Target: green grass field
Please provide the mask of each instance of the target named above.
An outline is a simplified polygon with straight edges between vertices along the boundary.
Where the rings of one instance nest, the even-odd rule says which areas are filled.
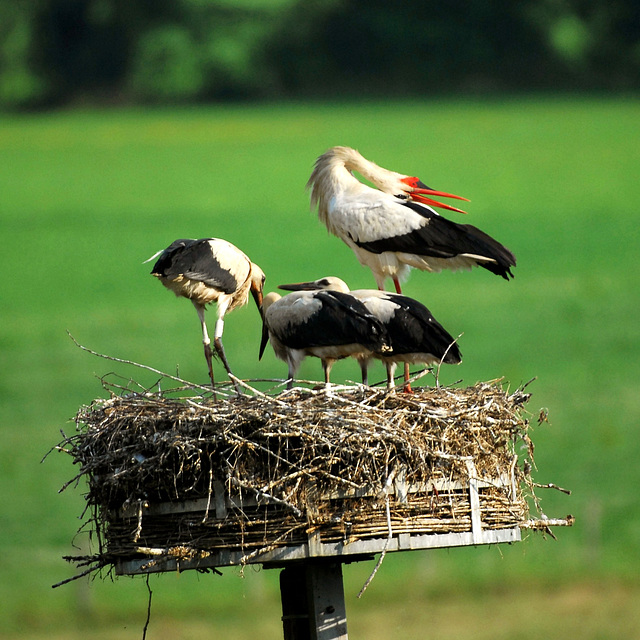
[[[200,383],[207,379],[197,318],[192,306],[161,288],[142,261],[178,237],[222,236],[245,250],[267,273],[267,291],[280,283],[337,274],[355,288],[374,287],[373,279],[341,242],[327,233],[310,209],[304,187],[316,156],[335,143],[352,146],[383,166],[419,176],[431,186],[471,198],[465,222],[478,225],[510,247],[519,258],[514,280],[508,283],[482,270],[434,275],[413,272],[404,292],[424,302],[451,333],[462,333],[463,364],[441,371],[441,382],[466,384],[503,377],[513,388],[535,377],[529,409],[549,408],[550,423],[534,428],[538,481],[572,488],[573,496],[540,491],[548,516],[576,515],[575,528],[556,531],[558,542],[536,535],[513,547],[390,555],[363,599],[354,598],[372,567],[355,565],[346,569],[350,632],[354,638],[561,638],[640,638],[638,612],[640,557],[639,459],[640,293],[637,262],[640,147],[640,102],[635,99],[530,98],[505,100],[251,106],[145,111],[69,112],[0,118],[0,226],[2,245],[0,348],[0,532],[1,638],[140,638],[147,608],[145,581],[126,579],[50,587],[73,573],[60,556],[76,552],[71,546],[83,507],[82,487],[56,492],[76,471],[65,455],[42,456],[74,427],[70,420],[79,406],[104,393],[98,378],[112,371],[151,386],[158,376],[89,355],[74,346],[66,332],[97,352],[137,361]],[[150,633],[154,638],[281,638],[276,572],[247,570],[242,578],[228,569],[223,578],[185,574],[153,577],[154,611]],[[244,378],[285,377],[286,366],[270,353],[257,362],[260,328],[258,312],[249,305],[227,318],[224,343],[234,371]],[[357,365],[343,361],[334,367],[335,380],[359,379]],[[320,379],[320,362],[307,360],[299,375]],[[482,616],[488,606],[496,614],[490,625]]]

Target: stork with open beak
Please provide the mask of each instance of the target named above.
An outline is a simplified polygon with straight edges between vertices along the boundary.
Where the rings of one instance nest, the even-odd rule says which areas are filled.
[[[263,289],[265,278],[264,272],[233,244],[219,238],[206,238],[198,240],[180,238],[145,262],[158,258],[151,272],[166,287],[180,297],[188,298],[194,305],[201,324],[205,357],[215,395],[215,386],[212,362],[213,354],[205,320],[205,308],[207,304],[217,302],[217,318],[214,334],[214,347],[228,374],[232,375],[222,342],[225,315],[233,310],[246,304],[250,291],[260,312],[262,307]],[[239,392],[237,382],[232,378],[235,388]]]
[[[384,290],[385,279],[392,278],[397,293],[401,293],[400,280],[406,277],[411,267],[429,271],[468,269],[474,266],[480,266],[506,279],[513,276],[511,269],[516,263],[515,256],[504,246],[476,227],[451,221],[439,215],[432,207],[438,207],[465,213],[455,207],[440,202],[435,198],[465,198],[429,188],[417,178],[387,170],[366,159],[357,151],[348,147],[338,146],[330,149],[318,158],[307,185],[311,190],[311,205],[313,210],[317,206],[320,219],[331,233],[343,240],[354,252],[361,264],[371,269],[379,289]],[[377,188],[361,183],[354,175],[355,171]]]
[[[300,290],[282,297],[273,291],[263,298],[263,333],[259,355],[260,360],[270,339],[276,357],[288,363],[288,388],[291,388],[298,368],[307,355],[321,358],[327,389],[330,384],[330,372],[335,361],[350,356],[363,356],[375,352],[383,353],[389,350],[385,327],[359,300],[348,294],[332,290]]]
[[[406,296],[378,290],[350,290],[347,284],[337,277],[329,276],[313,281],[293,284],[279,285],[280,289],[295,291],[337,291],[349,294],[364,304],[368,311],[382,322],[387,333],[391,349],[385,352],[366,352],[355,355],[361,366],[363,384],[368,384],[368,368],[372,357],[382,360],[387,370],[387,389],[392,390],[394,386],[394,373],[398,363],[431,365],[443,363],[450,364],[460,364],[462,356],[455,340],[432,315],[428,308],[416,300]],[[410,392],[410,387],[405,382],[405,390]]]

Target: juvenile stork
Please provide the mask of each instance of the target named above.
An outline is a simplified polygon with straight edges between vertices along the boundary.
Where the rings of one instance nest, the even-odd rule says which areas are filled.
[[[235,246],[225,240],[214,238],[206,238],[198,240],[179,239],[147,260],[147,262],[159,257],[150,273],[158,278],[162,284],[178,296],[188,298],[193,303],[201,323],[205,356],[212,385],[215,388],[210,341],[205,320],[205,306],[213,302],[217,302],[217,318],[214,334],[214,347],[227,372],[231,373],[222,342],[225,315],[237,308],[246,304],[250,291],[260,311],[262,304],[262,295],[265,278],[263,271]],[[232,378],[235,388],[239,391],[237,384]]]
[[[336,360],[351,356],[365,356],[373,352],[388,352],[388,340],[384,325],[368,311],[364,304],[349,294],[331,290],[305,291],[293,292],[283,297],[274,292],[267,294],[263,302],[263,333],[259,355],[261,359],[266,345],[270,339],[276,357],[288,363],[288,388],[291,388],[298,368],[306,356],[314,356],[321,359],[327,389],[330,383],[330,371]]]
[[[369,312],[381,321],[386,330],[391,350],[384,353],[372,351],[356,355],[361,367],[363,384],[368,384],[368,367],[373,356],[383,361],[387,371],[387,387],[390,391],[394,386],[394,373],[398,363],[413,364],[459,364],[462,358],[461,353],[454,339],[433,316],[427,307],[416,300],[406,296],[377,290],[350,290],[345,282],[335,277],[325,277],[314,281],[295,284],[280,285],[280,289],[296,291],[313,290],[337,291],[348,293],[363,303]],[[410,391],[409,385],[405,381],[405,390]]]
[[[387,170],[366,159],[357,151],[348,147],[337,146],[330,149],[318,158],[307,185],[311,190],[311,208],[318,208],[319,217],[330,232],[344,241],[354,252],[361,264],[370,268],[380,290],[384,290],[385,279],[392,278],[397,293],[401,293],[400,280],[406,277],[411,267],[429,271],[468,269],[478,265],[506,279],[513,276],[511,269],[516,263],[515,256],[504,246],[482,231],[471,225],[455,223],[439,215],[431,206],[441,207],[456,211],[462,211],[433,199],[437,197],[464,198],[428,188],[419,179]],[[352,173],[356,172],[378,188],[364,185]]]

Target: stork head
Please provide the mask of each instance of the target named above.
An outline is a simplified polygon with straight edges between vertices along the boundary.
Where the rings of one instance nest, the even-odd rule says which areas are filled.
[[[265,315],[270,306],[282,298],[277,292],[271,292],[266,295],[262,301],[261,313],[263,318],[263,322],[261,340],[259,351],[259,361],[261,359],[269,339],[269,333],[267,324],[265,319]]]
[[[398,190],[392,194],[405,199],[412,200],[429,206],[442,208],[453,211],[465,214],[465,211],[447,204],[438,201],[429,196],[440,198],[452,198],[460,200],[468,201],[468,199],[460,196],[432,189],[419,180],[417,177],[403,176],[398,181]]]
[[[263,313],[265,313],[272,304],[281,298],[280,294],[276,292],[270,292],[264,297],[262,305]]]
[[[250,276],[251,282],[250,289],[257,306],[261,313],[263,312],[263,290],[266,277],[264,273],[259,266],[252,262],[251,267],[251,272]]]
[[[442,203],[433,198],[451,198],[468,201],[466,198],[452,194],[431,189],[417,178],[386,169],[365,158],[356,149],[336,145],[328,150],[317,159],[306,188],[311,188],[311,205],[313,209],[317,204],[321,219],[327,218],[327,209],[331,194],[337,184],[349,179],[357,180],[353,174],[358,173],[382,192],[403,199],[462,213],[466,212],[450,205]]]
[[[347,284],[342,280],[336,277],[331,276],[327,276],[314,281],[279,285],[279,289],[291,291],[327,290],[336,291],[344,293],[348,293],[350,290]]]

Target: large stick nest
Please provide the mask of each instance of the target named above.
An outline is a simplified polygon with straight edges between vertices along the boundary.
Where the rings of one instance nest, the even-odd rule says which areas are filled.
[[[241,548],[247,555],[280,544],[299,544],[313,528],[330,539],[349,536],[383,535],[393,520],[395,530],[430,533],[470,530],[468,492],[442,489],[446,482],[468,483],[470,469],[494,484],[484,491],[483,528],[505,528],[524,524],[529,514],[527,497],[535,499],[530,472],[533,465],[533,445],[529,436],[529,415],[524,407],[530,396],[521,389],[511,393],[494,381],[465,388],[418,388],[413,395],[388,393],[359,386],[338,388],[331,393],[298,388],[272,396],[263,394],[235,396],[216,400],[154,393],[118,394],[80,409],[76,417],[77,432],[58,447],[70,454],[81,470],[65,487],[86,477],[88,524],[99,538],[99,554],[84,559],[96,568],[138,555],[142,549],[183,549],[185,557],[219,548]],[[205,514],[197,522],[143,516],[143,508],[160,503],[179,503],[206,498]],[[415,491],[402,503],[394,498],[384,518],[389,487],[400,478]],[[215,486],[237,500],[220,521],[213,512]]]

